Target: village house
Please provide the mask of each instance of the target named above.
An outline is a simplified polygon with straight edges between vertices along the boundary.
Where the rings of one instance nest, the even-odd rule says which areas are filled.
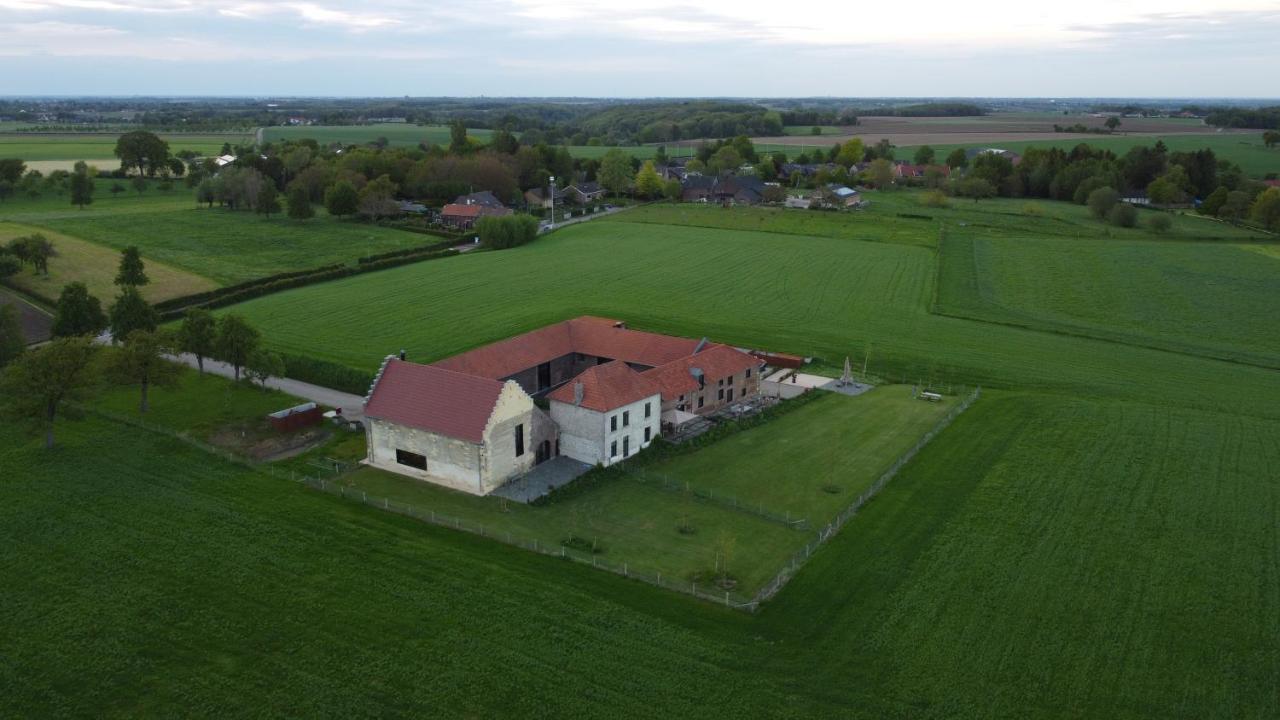
[[[596,182],[582,182],[565,188],[561,193],[565,200],[581,205],[585,205],[602,200],[605,194],[605,190]]]
[[[632,330],[616,320],[586,316],[547,326],[424,366],[393,357],[385,363],[366,400],[369,464],[472,493],[484,495],[540,463],[563,454],[584,463],[607,465],[627,458],[649,445],[663,431],[759,393],[761,359],[733,347],[709,342]],[[534,400],[547,402],[548,413],[539,410]]]
[[[476,205],[492,209],[506,209],[505,204],[500,201],[491,191],[486,190],[458,196],[453,202],[453,204],[460,205]]]

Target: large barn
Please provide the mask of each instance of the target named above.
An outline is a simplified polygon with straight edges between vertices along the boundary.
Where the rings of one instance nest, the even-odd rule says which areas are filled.
[[[562,454],[588,464],[610,465],[641,451],[667,428],[758,393],[760,360],[745,352],[722,344],[632,330],[616,320],[584,316],[535,330],[427,365],[392,357],[385,362],[366,399],[368,464],[483,496],[544,461]],[[535,404],[535,398],[548,404],[549,415]]]

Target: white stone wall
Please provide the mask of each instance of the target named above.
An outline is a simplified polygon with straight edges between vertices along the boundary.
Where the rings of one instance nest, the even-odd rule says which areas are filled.
[[[550,405],[550,418],[559,428],[561,454],[588,464],[594,465],[605,461],[602,446],[605,428],[602,414],[572,404],[551,400]]]
[[[551,401],[551,418],[559,425],[562,454],[587,463],[607,465],[624,460],[624,443],[629,450],[626,458],[637,453],[660,435],[661,397],[657,394],[607,413],[602,413],[558,401]],[[650,409],[649,418],[644,417],[646,402]],[[650,430],[648,443],[644,438],[645,427]],[[629,414],[628,423],[624,426],[624,414]],[[610,454],[616,442],[617,455]],[[616,430],[611,420],[617,417]]]
[[[483,448],[477,444],[375,419],[366,419],[369,464],[379,468],[475,494],[484,494],[483,469]],[[427,472],[397,463],[396,458],[397,448],[425,456],[427,460]]]
[[[530,396],[515,381],[507,381],[496,403],[485,430],[485,480],[483,494],[486,494],[514,477],[531,469],[535,463],[535,434],[534,413],[536,409]],[[520,456],[516,456],[515,430],[517,425],[523,425],[524,441],[524,451]]]

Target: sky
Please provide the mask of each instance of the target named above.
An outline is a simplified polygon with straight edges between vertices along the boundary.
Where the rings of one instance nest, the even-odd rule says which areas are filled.
[[[732,0],[602,2],[587,0],[391,0],[274,2],[247,0],[0,0],[0,95],[151,95],[721,97],[875,96],[1104,97],[1274,97],[1280,94],[1280,0],[996,0],[895,2]]]

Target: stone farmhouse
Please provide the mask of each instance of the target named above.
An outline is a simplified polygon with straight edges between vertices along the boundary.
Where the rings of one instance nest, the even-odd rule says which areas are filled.
[[[592,465],[610,465],[636,454],[665,432],[759,392],[761,360],[727,345],[632,330],[616,320],[584,316],[531,331],[426,366],[392,356],[384,363],[366,398],[365,410],[369,465],[483,496],[541,463],[562,455]]]

